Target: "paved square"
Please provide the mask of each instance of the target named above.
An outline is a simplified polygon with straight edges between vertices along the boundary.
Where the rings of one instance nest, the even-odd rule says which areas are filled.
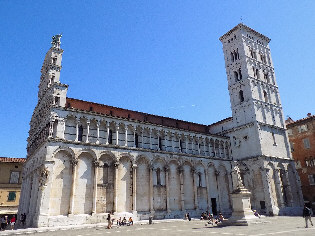
[[[137,236],[182,235],[203,235],[207,234],[214,235],[235,235],[242,236],[253,235],[257,236],[274,235],[315,235],[315,227],[305,228],[305,223],[303,217],[265,217],[267,218],[262,218],[261,223],[254,224],[249,226],[240,226],[214,227],[211,225],[206,225],[206,221],[194,220],[190,222],[181,220],[173,220],[155,221],[153,225],[143,224],[137,224],[133,226],[126,226],[120,227],[114,226],[113,229],[108,230],[103,226],[91,227],[91,226],[78,229],[43,229],[31,230],[20,230],[0,232],[0,235],[27,235],[50,236],[79,236],[102,235],[133,235]]]

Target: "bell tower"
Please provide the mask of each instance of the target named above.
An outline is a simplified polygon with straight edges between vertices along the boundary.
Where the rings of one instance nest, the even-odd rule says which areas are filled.
[[[282,158],[291,158],[289,147],[288,138],[286,133],[281,104],[272,61],[269,45],[270,39],[245,25],[241,23],[225,34],[220,37],[223,47],[228,86],[233,120],[232,129],[227,133],[231,138],[232,151],[234,159],[242,159],[260,156],[274,156]]]
[[[28,156],[32,154],[49,136],[53,127],[52,128],[53,112],[53,107],[65,107],[68,85],[60,83],[60,78],[61,64],[63,51],[60,47],[60,40],[63,35],[59,34],[52,37],[51,47],[46,54],[41,70],[41,74],[40,79],[38,95],[38,102],[35,108],[31,119],[30,126],[28,141],[27,152],[28,150]]]

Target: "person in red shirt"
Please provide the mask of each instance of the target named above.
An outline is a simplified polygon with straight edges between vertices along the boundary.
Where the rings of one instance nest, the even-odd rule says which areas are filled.
[[[14,227],[16,220],[15,216],[13,216],[10,221],[11,229],[12,231],[14,228]]]

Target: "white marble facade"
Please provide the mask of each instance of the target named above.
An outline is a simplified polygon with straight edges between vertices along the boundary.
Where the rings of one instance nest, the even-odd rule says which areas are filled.
[[[150,216],[157,218],[181,218],[187,212],[195,216],[206,210],[213,213],[221,212],[225,215],[230,215],[232,209],[230,195],[233,188],[231,178],[231,162],[236,160],[240,168],[243,183],[251,192],[251,207],[266,215],[297,214],[303,203],[299,179],[289,150],[278,90],[275,80],[268,43],[269,39],[241,23],[220,38],[223,44],[233,115],[232,117],[208,126],[165,118],[167,122],[161,123],[124,116],[96,112],[90,103],[66,97],[68,86],[59,82],[63,49],[60,49],[60,35],[54,36],[51,48],[47,53],[43,64],[38,96],[38,103],[31,119],[28,143],[28,154],[23,173],[23,182],[18,214],[27,213],[27,226],[35,227],[104,222],[108,214],[132,216],[138,219],[146,219]],[[254,58],[254,48],[260,56],[260,60]],[[257,77],[258,73],[266,74],[262,80]],[[176,123],[184,122],[185,128]],[[133,113],[137,115],[148,116],[143,113]],[[169,125],[172,121],[177,126]]]

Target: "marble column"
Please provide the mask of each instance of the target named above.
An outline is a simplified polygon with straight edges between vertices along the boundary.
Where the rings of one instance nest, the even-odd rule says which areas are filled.
[[[56,120],[50,120],[49,133],[49,138],[52,138],[53,136],[53,131],[54,121]]]
[[[133,194],[132,193],[133,197],[133,213],[135,214],[137,212],[137,208],[136,204],[137,202],[136,198],[137,194],[136,186],[137,182],[136,184],[137,174],[137,165],[135,164],[134,163],[132,167],[133,169],[133,186],[132,190]]]
[[[292,189],[290,184],[289,173],[288,174],[287,166],[285,166],[284,175],[285,180],[286,178],[286,184],[287,182],[286,188],[287,192],[286,190],[288,197],[287,195],[288,201],[288,205],[291,207],[293,207],[294,203],[293,198]]]
[[[181,206],[181,210],[183,211],[185,210],[184,195],[184,190],[183,175],[183,167],[181,166],[179,166],[178,169],[180,180],[180,196]]]
[[[298,190],[297,188],[296,191],[298,192],[299,202],[299,206],[304,206],[304,201],[301,187],[301,183],[300,178],[296,170],[292,173],[294,174]]]
[[[109,131],[110,133],[109,125],[107,122],[106,124],[107,133],[106,138],[106,145],[110,144],[109,143]]]
[[[116,145],[119,145],[119,125],[117,125],[116,128]]]
[[[89,135],[90,129],[89,131],[90,127],[90,121],[87,121],[87,130],[86,139],[86,143],[89,143]]]
[[[194,209],[197,210],[198,208],[198,199],[197,188],[199,187],[197,187],[199,183],[197,183],[197,179],[198,175],[197,171],[193,168],[192,167],[191,174],[192,172],[193,183],[194,199]]]
[[[128,127],[126,124],[125,129],[125,145],[127,148],[128,144]]]
[[[74,213],[74,202],[75,198],[74,200],[75,190],[75,184],[77,169],[78,160],[75,158],[70,160],[72,168],[72,184],[71,189],[70,200],[69,215],[73,215]]]
[[[133,138],[134,142],[133,147],[136,147],[136,129],[134,128]]]
[[[188,153],[188,137],[186,137],[185,140],[185,153]]]
[[[207,209],[210,213],[211,209],[211,200],[210,191],[209,180],[209,176],[207,168],[205,171],[205,178],[206,186],[207,202]]]
[[[98,120],[97,125],[97,137],[96,144],[99,144],[101,142],[99,141],[100,135],[100,123]]]
[[[165,166],[164,169],[165,173],[165,177],[166,193],[166,208],[167,212],[168,212],[172,211],[170,210],[169,197],[169,170],[168,166]]]
[[[153,201],[153,196],[154,198],[153,193],[153,167],[151,164],[149,167],[149,195],[150,199],[148,200],[150,200],[149,205],[150,203],[150,212],[152,213],[154,212]]]
[[[141,135],[141,148],[144,148],[144,139],[143,135],[144,131],[142,128]]]
[[[281,208],[285,207],[285,205],[283,197],[283,191],[284,191],[283,187],[283,183],[282,183],[280,175],[281,175],[280,170],[281,169],[275,169],[274,174],[275,180],[274,178],[275,186],[277,193],[276,193],[278,197],[278,199],[276,199],[280,202],[278,202],[278,206]]]
[[[219,185],[220,171],[217,171],[216,169],[215,174],[216,181],[217,195],[217,200],[218,198],[217,205],[217,211],[220,212],[221,210],[221,204],[222,206],[221,202],[221,198],[219,189]]]
[[[100,167],[100,163],[96,160],[93,161],[94,167],[94,178],[93,195],[93,201],[92,210],[92,214],[96,214],[97,212],[97,188],[98,172],[98,168]]]
[[[272,193],[271,189],[269,171],[271,171],[267,168],[262,168],[264,167],[260,168],[261,172],[263,185],[264,189],[265,198],[266,208],[266,213],[268,214],[270,213],[274,214],[276,209],[273,208],[275,208],[274,204],[274,200],[272,198]]]
[[[76,119],[76,135],[75,142],[78,142],[79,128],[79,124],[80,120],[78,119]]]
[[[114,188],[114,207],[116,213],[118,210],[118,181],[119,183],[118,176],[118,172],[120,163],[119,162],[115,162],[114,165],[115,169],[115,173]]]

